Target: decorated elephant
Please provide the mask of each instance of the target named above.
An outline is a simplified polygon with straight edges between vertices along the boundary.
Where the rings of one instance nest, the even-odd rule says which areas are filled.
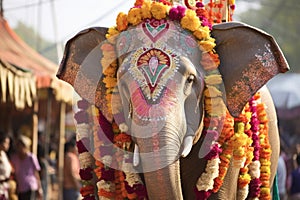
[[[286,72],[289,68],[284,56],[272,36],[246,24],[235,22],[222,23],[211,26],[212,22],[203,4],[199,1],[194,8],[171,4],[167,2],[137,1],[134,7],[126,14],[120,13],[117,18],[117,26],[110,28],[95,27],[84,30],[68,41],[57,77],[71,84],[82,99],[78,101],[78,112],[74,115],[78,125],[77,136],[82,169],[80,174],[83,180],[82,196],[86,199],[256,199],[271,199],[279,152],[279,138],[275,109],[270,95],[265,85],[275,74]]]

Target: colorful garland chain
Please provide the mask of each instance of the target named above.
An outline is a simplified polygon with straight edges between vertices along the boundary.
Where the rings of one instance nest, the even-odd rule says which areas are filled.
[[[94,187],[95,183],[95,179],[93,171],[95,161],[93,156],[89,151],[92,145],[90,140],[91,136],[90,130],[92,129],[92,125],[90,123],[90,118],[88,113],[89,105],[88,101],[82,100],[78,100],[77,105],[79,110],[74,117],[77,123],[76,130],[77,128],[77,146],[79,155],[79,159],[81,168],[79,173],[82,181],[82,187],[80,191],[83,200],[92,200],[96,199],[95,196],[95,189]]]
[[[260,171],[260,179],[261,183],[260,192],[260,199],[267,200],[271,199],[270,182],[271,170],[270,172],[271,166],[271,149],[269,141],[268,132],[269,131],[267,115],[266,111],[265,106],[264,104],[260,102],[257,106],[257,116],[259,121],[260,121],[259,129],[260,135],[259,133],[260,146],[260,150],[259,154],[260,154],[259,160],[261,164]]]
[[[258,92],[245,107],[239,117],[235,118],[231,117],[228,113],[224,120],[223,129],[218,139],[218,143],[221,147],[222,151],[219,155],[220,160],[218,176],[214,180],[214,186],[212,190],[210,189],[203,190],[197,193],[197,199],[206,199],[213,193],[217,192],[221,187],[231,160],[233,163],[233,167],[240,169],[240,173],[238,181],[238,199],[244,199],[249,198],[253,199],[257,198],[264,199],[270,199],[270,185],[269,181],[270,177],[270,160],[271,152],[268,137],[268,131],[266,114],[264,104],[261,103],[260,95]],[[213,123],[216,128],[220,122],[217,118],[205,118],[204,123],[205,127],[210,127]],[[207,183],[202,183],[203,187],[207,186]],[[263,162],[264,167],[261,167],[261,161]],[[261,146],[265,147],[262,152]],[[261,180],[265,181],[263,185]],[[264,175],[259,174],[264,172]]]

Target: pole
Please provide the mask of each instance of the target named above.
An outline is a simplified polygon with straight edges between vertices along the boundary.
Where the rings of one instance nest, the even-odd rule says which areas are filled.
[[[3,0],[0,0],[0,16],[3,17]]]
[[[223,3],[222,14],[222,18],[223,16],[222,22],[229,22],[229,11],[228,0],[225,0]]]
[[[57,22],[55,9],[54,0],[52,0],[51,3],[52,18],[54,33],[56,44],[57,55],[58,63],[59,63],[63,56],[63,49],[60,42],[56,42],[58,41],[58,37]]]
[[[36,49],[39,53],[40,52],[41,46],[41,38],[39,33],[38,30],[41,30],[42,14],[42,0],[39,0],[37,8],[38,9],[37,13],[38,11],[37,24],[36,35],[35,34],[36,40]]]
[[[50,139],[51,132],[52,126],[52,108],[52,99],[53,97],[52,90],[51,88],[47,88],[47,106],[46,121],[45,138],[45,155],[49,156]]]
[[[63,188],[63,176],[64,158],[64,152],[65,134],[65,119],[66,107],[66,103],[62,101],[61,100],[60,109],[60,131],[59,136],[58,161],[58,182],[59,186],[58,189],[59,195],[58,200],[62,200]]]
[[[33,105],[32,123],[32,150],[33,154],[37,155],[38,139],[38,108],[39,104],[37,96],[34,100]]]

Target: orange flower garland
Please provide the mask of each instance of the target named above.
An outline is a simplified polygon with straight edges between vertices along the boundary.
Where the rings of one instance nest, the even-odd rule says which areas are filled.
[[[210,2],[208,4],[208,8],[209,8],[208,10],[210,22],[213,24],[216,23],[221,23],[222,21],[223,14],[222,11],[224,6],[225,0],[216,1],[210,0]]]
[[[218,191],[223,184],[223,181],[229,167],[230,161],[232,157],[232,155],[233,149],[229,147],[228,142],[230,138],[234,135],[234,118],[228,113],[230,112],[226,112],[226,116],[224,120],[224,123],[222,131],[218,141],[221,145],[222,151],[219,156],[220,157],[219,172],[218,176],[214,180],[214,186],[212,192],[215,193]]]
[[[209,16],[208,18],[211,24],[220,23],[223,21],[225,12],[224,14],[223,12],[226,8],[228,12],[228,16],[225,17],[229,18],[225,21],[232,21],[232,17],[235,9],[235,0],[222,0],[217,1],[211,0],[210,0],[208,4],[207,5],[208,8],[207,8]],[[226,6],[226,1],[227,1],[228,5],[224,10],[224,8],[225,4]]]
[[[265,148],[260,150],[259,156],[259,160],[265,167],[258,167],[261,166],[253,162],[254,155],[253,157],[254,148],[252,145],[252,133],[250,119],[256,116],[254,108],[251,111],[249,104],[246,105],[243,112],[238,118],[234,118],[227,114],[221,134],[218,141],[221,145],[222,151],[220,155],[219,176],[214,180],[214,187],[212,192],[217,192],[222,185],[231,159],[238,161],[236,167],[240,168],[240,173],[238,183],[239,188],[238,193],[238,199],[246,199],[249,193],[256,196],[251,196],[251,198],[257,197],[265,199],[270,199],[270,185],[269,181],[270,177],[270,157],[271,153],[268,138],[268,134],[267,119],[264,104],[260,103],[258,104],[256,102],[260,102],[260,95],[258,92],[252,100],[257,106],[257,119],[260,124],[259,136],[259,140],[254,141],[260,143],[260,146]],[[261,171],[260,179],[262,183],[260,186],[259,194],[251,190],[255,188],[248,188],[252,176],[249,174],[257,174],[257,171]],[[235,125],[233,127],[233,120]],[[232,128],[235,127],[236,131]]]
[[[240,115],[245,115],[243,116],[244,120],[244,127],[245,125],[244,132],[248,137],[247,140],[248,142],[245,147],[246,152],[245,155],[245,161],[243,165],[240,169],[240,173],[238,181],[238,199],[246,199],[247,196],[249,191],[249,184],[251,180],[251,177],[249,173],[249,169],[248,167],[250,163],[251,163],[253,158],[253,154],[252,139],[251,127],[250,123],[251,117],[252,114],[248,104],[247,104],[244,109],[244,112]]]
[[[260,159],[261,165],[260,169],[261,173],[260,179],[261,181],[261,185],[260,198],[264,200],[268,200],[271,199],[270,184],[270,179],[271,171],[270,173],[271,160],[270,162],[271,156],[271,150],[268,135],[268,122],[267,115],[265,109],[265,105],[261,103],[260,102],[257,106],[258,120],[259,118],[260,124],[259,128],[260,133],[261,133],[259,137],[261,145],[260,154]]]

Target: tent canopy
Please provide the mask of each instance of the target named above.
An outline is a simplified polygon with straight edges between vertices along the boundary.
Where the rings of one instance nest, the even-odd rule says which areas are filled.
[[[6,62],[4,62],[0,60],[0,83],[1,87],[0,90],[1,98],[1,102],[7,102],[7,100],[9,100],[14,103],[17,109],[24,109],[27,104],[30,108],[33,104],[32,100],[36,97],[36,81],[35,76],[31,73],[27,71],[25,71],[10,64]]]
[[[41,55],[26,44],[11,28],[5,19],[0,15],[0,54],[1,68],[10,71],[14,68],[16,73],[16,71],[31,72],[34,76],[36,88],[50,88],[54,89],[54,93],[57,100],[61,100],[71,104],[72,98],[73,90],[71,86],[55,77],[58,67],[58,66]],[[20,74],[12,73],[14,76],[5,77],[7,81],[2,80],[2,74],[1,77],[1,88],[8,88],[4,91],[10,91],[8,87],[11,87],[8,83],[17,82],[20,88],[16,91],[27,91],[27,85],[23,83],[27,82],[32,81],[32,77],[24,78],[22,84],[18,82],[19,78],[15,78]],[[2,90],[2,100],[5,100],[5,98]]]

